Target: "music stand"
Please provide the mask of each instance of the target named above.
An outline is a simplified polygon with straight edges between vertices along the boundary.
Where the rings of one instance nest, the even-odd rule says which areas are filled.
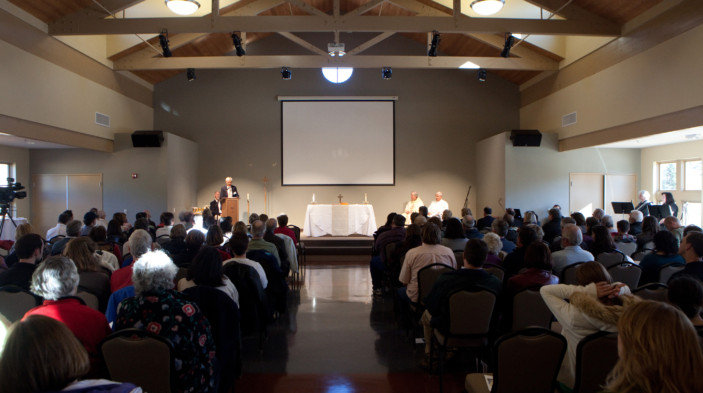
[[[615,214],[629,214],[631,211],[635,210],[634,206],[632,202],[611,202],[612,207]]]
[[[654,205],[650,204],[648,207],[650,215],[655,217],[659,220],[671,216],[671,211],[668,205]]]

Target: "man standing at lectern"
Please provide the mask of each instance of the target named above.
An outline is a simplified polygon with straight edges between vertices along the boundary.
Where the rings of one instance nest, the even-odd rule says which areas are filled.
[[[232,185],[232,177],[228,177],[225,179],[226,185],[221,188],[220,193],[221,198],[228,198],[237,197],[239,196],[237,190],[236,186]]]
[[[220,195],[221,195],[219,191],[218,191],[214,193],[214,200],[210,202],[210,210],[213,215],[217,220],[221,214],[221,206]]]
[[[404,212],[403,216],[407,219],[405,220],[409,222],[410,216],[413,212],[418,212],[420,206],[424,206],[423,202],[418,196],[417,192],[413,191],[410,195],[410,200],[405,206]]]

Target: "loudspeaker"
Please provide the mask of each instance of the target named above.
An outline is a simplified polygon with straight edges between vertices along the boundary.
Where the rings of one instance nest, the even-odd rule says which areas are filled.
[[[538,130],[512,130],[510,138],[513,142],[513,146],[540,146],[542,135]]]
[[[153,131],[136,131],[131,135],[133,147],[160,147],[164,139],[163,136],[163,132],[155,130]]]

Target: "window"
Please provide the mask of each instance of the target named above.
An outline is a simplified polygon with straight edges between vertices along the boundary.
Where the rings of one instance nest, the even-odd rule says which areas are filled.
[[[659,168],[660,190],[669,191],[673,191],[677,190],[677,162],[670,162],[668,163],[660,163]]]
[[[684,189],[688,191],[691,190],[701,190],[703,174],[702,167],[702,160],[696,160],[694,161],[685,161],[684,172]]]
[[[7,178],[12,176],[10,174],[11,166],[11,164],[7,163],[0,163],[0,187],[5,186],[7,186]]]
[[[686,226],[689,225],[694,225],[701,226],[701,210],[702,204],[699,202],[683,202],[682,224]]]

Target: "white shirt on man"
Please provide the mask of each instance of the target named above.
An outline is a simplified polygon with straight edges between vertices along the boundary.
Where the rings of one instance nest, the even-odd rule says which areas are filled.
[[[66,225],[62,223],[58,223],[55,227],[52,228],[47,231],[46,240],[50,240],[55,237],[58,236],[66,236]]]
[[[403,215],[406,217],[406,220],[409,220],[411,214],[415,212],[419,212],[419,207],[424,206],[424,204],[422,200],[418,197],[413,202],[412,200],[407,202],[405,206]],[[404,213],[407,212],[410,211],[410,213]]]
[[[441,218],[444,211],[449,209],[448,204],[445,200],[441,199],[443,200],[437,201],[433,201],[428,207],[428,217],[436,217],[434,216]]]

